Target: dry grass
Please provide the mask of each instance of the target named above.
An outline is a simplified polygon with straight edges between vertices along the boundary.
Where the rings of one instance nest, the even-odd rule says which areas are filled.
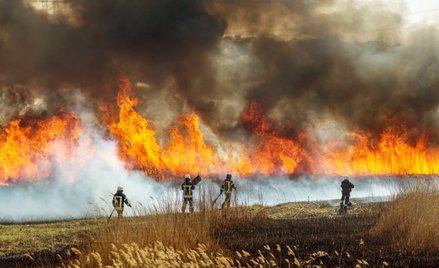
[[[237,251],[231,256],[225,256],[220,253],[211,253],[204,244],[199,244],[195,249],[177,250],[172,247],[166,246],[161,242],[157,241],[154,243],[141,248],[135,243],[127,244],[123,244],[119,246],[112,244],[108,258],[106,258],[99,252],[92,252],[82,257],[63,263],[60,267],[67,268],[92,267],[116,267],[120,268],[127,267],[216,267],[220,268],[231,267],[243,268],[256,267],[314,267],[312,268],[326,267],[324,263],[330,256],[327,252],[321,251],[316,252],[310,255],[307,259],[303,260],[298,257],[297,248],[288,246],[284,247],[277,245],[274,249],[267,245],[261,250],[259,250],[257,255],[252,255],[245,250]],[[369,267],[369,263],[365,260],[352,258],[348,252],[343,257],[351,259],[351,266],[360,268],[365,267]],[[68,251],[68,255],[83,256],[79,250],[73,248]],[[387,262],[382,262],[381,267],[388,267]],[[342,257],[336,252],[335,252],[337,259]]]
[[[210,237],[209,232],[212,222],[212,217],[216,216],[205,213],[191,215],[175,213],[169,213],[139,218],[126,218],[121,220],[115,219],[109,224],[104,224],[99,228],[94,236],[89,243],[90,248],[101,252],[111,250],[111,244],[126,244],[135,243],[142,247],[155,241],[159,240],[168,245],[180,249],[196,247],[198,243],[203,243],[212,249],[216,246]]]
[[[121,219],[113,218],[110,223],[102,221],[99,227],[95,229],[94,234],[81,250],[89,253],[79,255],[75,262],[81,263],[80,267],[95,267],[98,262],[116,267],[134,267],[132,266],[118,266],[120,256],[124,257],[123,261],[127,264],[131,263],[126,254],[137,254],[136,262],[142,261],[142,265],[154,265],[155,261],[175,263],[170,259],[193,261],[184,257],[186,255],[190,256],[201,250],[210,252],[213,262],[224,261],[223,256],[224,252],[220,247],[217,240],[211,235],[212,231],[219,228],[227,221],[240,222],[258,221],[258,218],[266,217],[262,211],[236,206],[224,211],[211,207],[212,198],[210,194],[199,195],[198,204],[199,212],[190,214],[178,212],[180,208],[179,203],[164,202],[161,207],[157,207],[152,211],[137,211],[138,214],[150,213],[150,216],[134,217],[128,217]],[[157,254],[164,254],[168,257],[160,257],[156,259]],[[165,267],[173,267],[164,263]],[[174,257],[168,259],[169,255]],[[196,252],[190,249],[197,249]]]
[[[245,207],[233,207],[224,214],[219,210],[209,207],[210,200],[206,197],[205,207],[195,214],[184,214],[177,212],[178,204],[163,204],[163,208],[156,208],[151,216],[129,217],[119,220],[115,218],[108,223],[105,219],[96,221],[92,236],[77,249],[64,250],[46,262],[29,255],[24,264],[30,264],[41,267],[52,267],[56,265],[63,267],[335,267],[369,267],[367,260],[374,266],[386,266],[382,259],[371,259],[364,249],[364,243],[348,248],[334,247],[334,241],[338,241],[351,232],[334,233],[334,237],[325,235],[340,227],[348,227],[352,230],[357,230],[342,219],[323,217],[324,221],[314,221],[313,217],[291,220],[275,220],[270,218],[270,209],[259,206]],[[287,210],[301,211],[305,209],[301,204],[297,208],[288,206]],[[325,228],[323,237],[319,240],[316,236],[321,228]],[[358,236],[348,236],[354,243],[358,243]],[[300,256],[294,245],[300,245]],[[331,219],[337,221],[333,226]],[[304,245],[312,248],[304,249]]]
[[[342,218],[328,216],[336,213],[336,208],[320,204],[302,204],[288,205],[272,208],[265,208],[261,206],[241,207],[235,205],[225,213],[211,206],[212,194],[199,195],[198,212],[193,214],[183,214],[178,211],[181,206],[177,203],[163,203],[161,207],[156,207],[151,211],[142,211],[138,206],[136,214],[151,214],[147,216],[139,216],[120,219],[114,218],[109,222],[104,219],[96,220],[92,234],[89,239],[80,244],[81,248],[64,251],[57,258],[42,262],[30,255],[28,261],[36,266],[49,267],[56,265],[63,267],[335,267],[369,267],[367,260],[374,266],[387,267],[382,258],[373,259],[364,248],[363,238],[360,244],[355,245],[360,238],[343,229],[358,230]],[[334,247],[334,243],[341,239],[349,238],[355,242],[353,247]],[[272,214],[282,214],[282,210],[286,210],[295,217],[283,216],[295,220],[275,220]],[[317,210],[322,210],[322,218],[316,221]],[[301,245],[300,255],[294,245]],[[344,232],[338,233],[341,226]],[[324,234],[317,231],[323,228]],[[365,230],[365,235],[369,229]]]
[[[82,262],[77,259],[61,266],[63,267],[102,267],[106,266],[117,267],[201,267],[246,267],[244,263],[268,265],[268,267],[274,267],[278,260],[274,258],[268,258],[261,253],[260,256],[252,257],[247,251],[236,252],[236,258],[227,257],[219,253],[210,253],[205,245],[201,244],[195,249],[189,249],[181,251],[173,248],[165,246],[162,242],[158,241],[151,245],[140,248],[136,243],[124,244],[117,248],[113,243],[109,258],[109,264],[103,262],[103,258],[99,252],[93,252],[87,255]],[[293,250],[289,248],[292,258],[294,258],[293,264],[297,263],[299,268],[300,264]],[[72,249],[69,254],[81,255],[80,250]],[[285,263],[291,263],[286,258]]]
[[[193,267],[326,267],[325,263],[347,263],[354,267],[369,267],[368,261],[361,259],[356,259],[346,252],[340,254],[335,251],[330,254],[324,251],[317,251],[304,258],[300,258],[296,247],[285,245],[267,245],[253,253],[242,249],[234,252],[222,249],[212,234],[212,230],[222,229],[230,223],[241,225],[257,225],[268,218],[265,210],[255,207],[234,207],[224,213],[219,210],[207,209],[195,214],[167,213],[140,218],[127,218],[113,221],[111,224],[102,226],[90,242],[88,247],[80,250],[72,248],[66,252],[67,259],[59,257],[61,267]]]
[[[382,235],[384,234],[392,240],[397,248],[417,252],[435,252],[439,251],[439,214],[439,191],[436,185],[433,181],[420,181],[415,185],[410,186],[401,190],[387,206],[379,218],[377,224],[372,230],[372,235]]]

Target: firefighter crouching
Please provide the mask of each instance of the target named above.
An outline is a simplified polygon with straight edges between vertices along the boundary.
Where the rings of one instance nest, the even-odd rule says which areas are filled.
[[[227,173],[226,178],[221,187],[221,195],[224,191],[225,197],[225,199],[221,206],[222,209],[226,208],[225,207],[229,208],[230,206],[232,191],[233,190],[237,191],[236,190],[236,188],[232,180],[231,181],[232,175]]]
[[[350,194],[354,186],[346,177],[341,183],[342,192],[341,203],[339,204],[343,205],[344,204],[348,206],[351,206],[352,204],[349,199],[350,198]]]
[[[185,213],[187,203],[189,203],[189,209],[191,213],[194,212],[193,203],[193,191],[195,188],[195,187],[191,181],[191,178],[189,174],[186,174],[185,176],[185,180],[181,187],[181,188],[183,191],[183,199],[182,212]]]
[[[118,215],[118,217],[123,217],[124,206],[125,204],[131,207],[131,204],[123,192],[123,187],[119,186],[117,189],[117,191],[113,196],[113,206],[115,209]]]

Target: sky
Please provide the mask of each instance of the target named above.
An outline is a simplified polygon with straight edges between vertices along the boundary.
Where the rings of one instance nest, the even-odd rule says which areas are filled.
[[[415,23],[413,24],[424,23],[433,23],[438,21],[437,19],[439,16],[439,1],[435,0],[407,0],[408,10],[408,19],[409,23]],[[397,0],[396,2],[401,2],[401,0]]]

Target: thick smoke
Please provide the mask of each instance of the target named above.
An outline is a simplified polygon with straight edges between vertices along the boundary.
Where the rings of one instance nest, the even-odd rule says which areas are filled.
[[[112,79],[107,76],[125,68],[128,73],[135,67],[148,78],[158,77],[162,79],[176,71],[179,64],[192,64],[191,60],[204,64],[202,58],[207,50],[216,43],[224,27],[219,21],[207,14],[204,10],[202,1],[92,1],[64,1],[69,4],[80,21],[80,25],[71,25],[62,17],[55,21],[51,20],[44,14],[35,12],[25,1],[13,1],[1,0],[0,5],[0,24],[2,28],[1,65],[1,72],[7,80],[26,82],[40,80],[50,84],[69,83],[79,86],[83,83],[98,82],[102,79]],[[98,88],[99,92],[104,88]]]
[[[147,83],[151,88],[139,92],[143,110],[151,119],[162,120],[166,115],[174,116],[181,112],[196,111],[217,134],[229,134],[240,127],[240,113],[251,100],[256,100],[283,125],[292,128],[303,128],[315,124],[315,118],[322,114],[351,129],[374,130],[378,132],[394,121],[404,122],[418,130],[437,128],[437,110],[439,98],[435,90],[439,85],[438,30],[434,25],[406,28],[406,9],[403,5],[390,7],[375,1],[239,1],[138,1],[132,0],[64,1],[62,5],[70,10],[52,18],[30,6],[31,1],[16,1],[0,0],[0,78],[4,86],[11,87],[18,84],[41,91],[38,95],[46,95],[47,109],[60,107],[68,103],[68,89],[81,87],[92,99],[114,98],[114,82],[121,72],[138,81]]]
[[[404,9],[389,8],[378,2],[364,3],[353,1],[278,1],[274,3],[261,1],[221,1],[213,9],[229,23],[226,32],[228,39],[221,41],[235,44],[238,50],[249,51],[251,59],[242,66],[252,71],[232,83],[242,85],[243,101],[257,100],[284,125],[292,125],[299,128],[313,125],[315,116],[328,116],[353,129],[370,130],[379,132],[394,121],[407,123],[411,127],[422,129],[437,128],[436,120],[439,97],[436,90],[439,84],[438,73],[438,29],[430,25],[424,29],[414,28],[410,32],[406,29]],[[254,81],[251,85],[243,80]]]

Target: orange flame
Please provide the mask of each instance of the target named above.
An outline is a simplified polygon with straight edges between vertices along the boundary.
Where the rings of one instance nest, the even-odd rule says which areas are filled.
[[[181,175],[188,172],[195,173],[210,173],[214,171],[210,168],[216,165],[216,157],[214,149],[209,145],[205,143],[199,127],[198,117],[194,114],[180,116],[180,124],[174,126],[171,130],[171,136],[166,152],[161,149],[155,136],[155,132],[150,126],[149,122],[133,109],[138,104],[138,99],[132,96],[132,85],[128,78],[122,77],[119,81],[120,90],[117,97],[119,109],[118,122],[114,121],[109,107],[105,106],[101,107],[104,113],[104,118],[108,125],[109,130],[119,141],[119,156],[126,161],[128,167],[140,169],[150,176],[161,178],[167,175]]]
[[[282,137],[278,134],[273,121],[264,115],[262,108],[258,103],[252,101],[246,110],[242,114],[243,126],[256,135],[256,146],[251,150],[246,150],[245,161],[242,165],[247,166],[249,169],[244,172],[244,175],[255,174],[266,174],[271,175],[281,173],[291,174],[298,171],[299,164],[303,165],[309,161],[309,156],[301,143],[301,139],[295,140]]]
[[[355,132],[348,134],[346,139],[327,141],[321,144],[311,135],[304,131],[293,136],[285,136],[274,120],[263,114],[262,106],[252,101],[242,113],[242,123],[247,132],[241,141],[215,141],[215,147],[204,138],[200,127],[202,123],[195,113],[180,115],[177,122],[170,127],[168,139],[163,139],[164,145],[160,145],[150,121],[143,117],[135,110],[138,100],[133,94],[131,83],[127,77],[122,77],[119,82],[120,90],[117,96],[118,111],[110,104],[100,107],[109,131],[118,141],[119,157],[124,160],[128,168],[142,170],[148,175],[157,178],[182,175],[186,173],[208,175],[231,173],[241,176],[305,173],[343,175],[400,175],[413,174],[424,175],[439,174],[439,149],[428,142],[427,132],[422,133],[415,139],[411,138],[404,124],[396,124],[387,128],[377,137],[367,132]],[[51,171],[57,163],[68,163],[73,156],[81,130],[80,121],[76,114],[60,112],[46,120],[26,119],[18,119],[10,122],[0,133],[0,185],[14,183],[21,180],[32,181],[50,176]]]
[[[354,133],[349,135],[353,144],[343,146],[337,149],[333,148],[321,157],[322,169],[323,173],[358,175],[394,175],[421,174],[426,175],[439,174],[439,150],[434,148],[428,148],[428,136],[426,132],[420,135],[414,144],[410,144],[409,140],[409,136],[405,127],[398,127],[392,126],[384,130],[376,142],[371,138],[371,134],[365,133]]]
[[[69,157],[69,153],[74,147],[79,136],[80,130],[79,118],[73,113],[60,112],[48,119],[39,121],[35,120],[26,120],[18,119],[10,122],[0,133],[0,184],[7,184],[16,182],[22,180],[33,181],[50,175],[51,169],[54,163],[66,161]]]
[[[255,134],[254,140],[258,142],[256,146],[228,146],[228,150],[223,157],[212,145],[205,141],[199,126],[199,118],[195,113],[180,116],[178,123],[171,128],[169,141],[162,151],[155,136],[155,132],[150,126],[147,120],[134,110],[139,100],[132,96],[132,86],[128,78],[124,77],[119,81],[120,91],[117,98],[119,109],[118,122],[114,120],[109,107],[103,107],[104,117],[110,131],[119,141],[119,154],[126,162],[129,167],[143,170],[146,174],[156,177],[163,177],[167,175],[181,175],[185,173],[214,174],[229,172],[241,175],[261,174],[294,173],[299,165],[307,160],[308,156],[299,143],[279,136],[272,132],[272,122],[262,114],[262,110],[257,103],[252,103],[243,114],[243,123],[249,125],[248,129]]]
[[[383,131],[378,140],[372,138],[371,134],[361,132],[350,134],[347,140],[328,142],[320,146],[304,132],[294,138],[282,136],[274,121],[263,114],[262,106],[252,101],[242,115],[242,122],[249,135],[245,142],[235,145],[224,145],[215,147],[206,142],[200,129],[198,116],[194,113],[180,116],[178,123],[171,128],[167,145],[161,148],[148,121],[135,111],[138,100],[132,96],[131,82],[125,77],[120,80],[120,90],[117,100],[120,109],[117,122],[113,120],[108,107],[103,110],[110,131],[119,141],[119,154],[129,167],[143,170],[148,175],[159,178],[171,175],[181,175],[185,173],[218,174],[229,172],[242,176],[261,174],[269,175],[301,173],[363,175],[439,174],[439,149],[428,149],[428,141],[426,133],[422,134],[414,144],[410,144],[408,135],[404,127],[391,127]]]
[[[188,115],[181,115],[179,118],[179,125],[174,126],[171,130],[171,136],[170,143],[166,151],[166,164],[169,170],[175,175],[181,175],[188,172],[193,173],[199,173],[203,174],[218,173],[218,166],[222,165],[221,161],[218,157],[213,147],[205,142],[202,134],[199,128],[199,120],[196,114],[194,113]]]
[[[133,109],[139,103],[137,98],[131,96],[132,86],[128,78],[121,78],[119,81],[120,90],[117,97],[117,102],[120,109],[118,122],[114,121],[110,113],[105,113],[104,118],[108,125],[109,130],[119,141],[120,150],[119,151],[120,157],[126,161],[129,167],[141,169],[147,174],[151,176],[160,177],[164,171],[164,156],[155,137],[155,131],[150,128],[148,121]],[[101,107],[105,112],[107,107]]]

